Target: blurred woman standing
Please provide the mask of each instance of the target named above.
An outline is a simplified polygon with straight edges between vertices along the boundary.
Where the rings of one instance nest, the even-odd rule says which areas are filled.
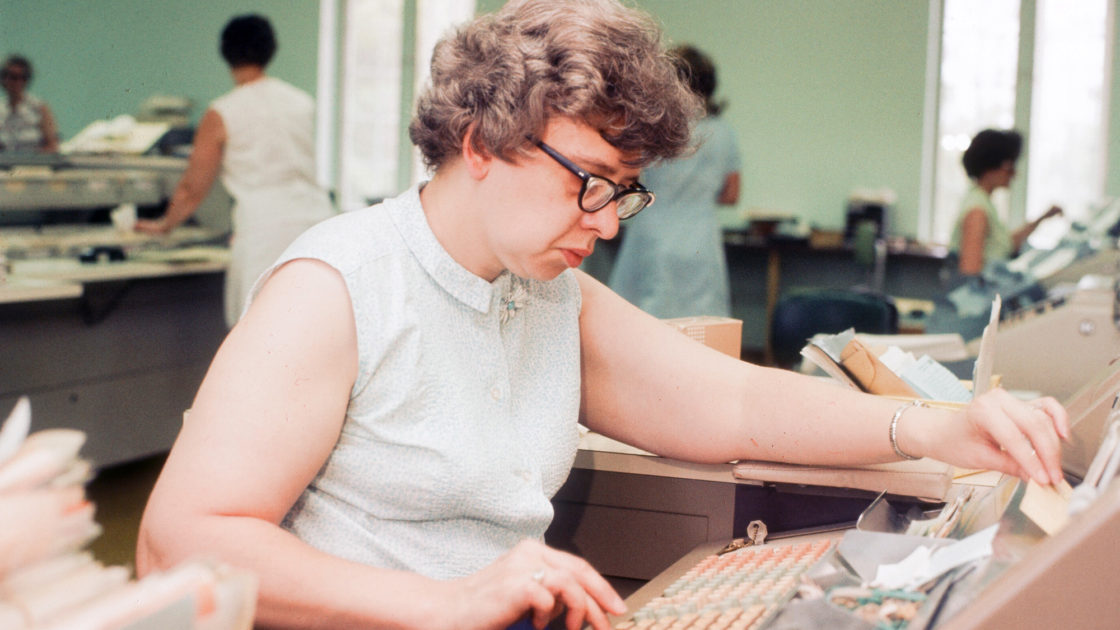
[[[231,328],[239,319],[250,289],[262,271],[270,265],[301,232],[335,213],[327,193],[316,182],[314,143],[314,101],[311,96],[284,81],[266,75],[265,69],[278,47],[270,21],[259,15],[242,15],[229,20],[221,35],[220,48],[236,88],[215,100],[200,120],[188,165],[162,218],[137,222],[137,231],[162,235],[187,220],[198,208],[219,176],[235,202],[232,213],[233,233],[230,264],[225,279],[225,318]]]
[[[717,206],[737,204],[740,185],[740,156],[734,130],[719,114],[723,106],[712,99],[717,85],[715,66],[709,57],[694,47],[685,45],[673,51],[680,75],[704,101],[706,114],[695,126],[695,153],[653,166],[642,173],[647,185],[657,193],[656,207],[627,224],[609,284],[619,294],[648,313],[660,318],[700,315],[730,316],[730,289]]]
[[[48,105],[41,99],[27,92],[33,73],[30,61],[21,55],[11,55],[5,59],[0,69],[0,82],[6,95],[6,99],[0,99],[0,152],[17,153],[51,153],[59,151],[59,140],[56,122]]]

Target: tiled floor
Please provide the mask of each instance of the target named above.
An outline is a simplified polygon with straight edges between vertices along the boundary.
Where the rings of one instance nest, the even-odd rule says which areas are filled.
[[[134,567],[135,549],[140,520],[145,504],[165,459],[162,454],[130,463],[100,470],[97,475],[87,486],[87,495],[96,507],[96,519],[103,529],[102,534],[89,546],[95,557],[105,565]]]

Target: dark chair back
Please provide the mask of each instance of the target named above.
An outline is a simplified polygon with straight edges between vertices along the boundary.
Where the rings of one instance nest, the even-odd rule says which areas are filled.
[[[875,293],[844,289],[814,289],[792,293],[780,299],[773,312],[770,329],[770,349],[775,365],[789,369],[799,362],[800,351],[811,337],[817,334],[834,334],[853,327],[856,332],[875,334],[894,334],[898,332],[898,311],[890,297]]]

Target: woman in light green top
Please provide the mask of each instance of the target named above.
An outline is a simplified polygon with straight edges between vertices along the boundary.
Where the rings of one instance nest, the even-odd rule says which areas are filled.
[[[976,134],[962,158],[962,163],[968,176],[973,180],[974,185],[964,198],[951,241],[951,249],[958,254],[958,270],[963,275],[978,275],[988,261],[1008,259],[1018,254],[1020,247],[1043,220],[1063,214],[1060,207],[1052,206],[1041,216],[1012,232],[1000,218],[990,196],[996,189],[1008,187],[1015,174],[1015,164],[1021,152],[1022,136],[1014,130],[1003,131],[988,129]]]

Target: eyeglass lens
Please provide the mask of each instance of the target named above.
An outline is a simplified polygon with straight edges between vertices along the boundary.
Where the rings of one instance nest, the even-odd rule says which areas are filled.
[[[617,208],[617,214],[620,219],[626,219],[636,214],[649,205],[652,201],[652,197],[649,193],[641,192],[634,192],[623,195],[618,201]]]
[[[651,195],[643,191],[619,191],[615,184],[604,178],[592,175],[587,178],[581,201],[581,206],[585,211],[594,212],[604,207],[617,197],[616,214],[622,219],[632,216],[648,205],[652,199]]]

